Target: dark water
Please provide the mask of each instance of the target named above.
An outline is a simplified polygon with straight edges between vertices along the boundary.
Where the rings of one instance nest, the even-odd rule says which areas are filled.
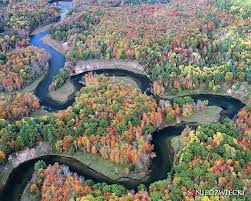
[[[120,184],[124,186],[129,189],[135,189],[140,184],[144,184],[148,186],[155,181],[161,180],[166,178],[172,167],[173,159],[173,151],[169,141],[171,137],[179,135],[186,126],[187,125],[193,128],[197,128],[197,123],[182,123],[174,126],[170,126],[155,132],[152,134],[153,138],[152,142],[154,145],[154,152],[156,153],[156,157],[152,160],[151,165],[150,174],[147,176],[141,179],[121,178],[119,181],[113,180],[92,169],[79,161],[68,157],[64,157],[55,155],[47,155],[23,162],[12,171],[0,196],[0,201],[13,201],[20,200],[23,191],[27,183],[31,178],[34,171],[33,168],[35,163],[39,160],[44,160],[48,164],[52,164],[56,162],[70,166],[71,171],[75,172],[83,176],[88,179],[92,179],[96,182],[105,182],[109,184]],[[220,115],[220,120],[226,117],[233,118],[245,104],[233,98],[221,96],[213,95],[202,94],[192,97],[195,99],[209,99],[209,105],[216,105],[223,108],[223,111]]]
[[[144,184],[148,186],[151,183],[158,180],[165,179],[172,166],[173,156],[172,149],[168,140],[172,136],[179,135],[185,127],[185,124],[181,124],[174,126],[170,126],[152,134],[153,138],[152,143],[154,144],[156,156],[152,161],[151,170],[149,175],[142,179],[138,180],[127,178],[122,178],[118,181],[115,181],[99,173],[78,161],[71,158],[54,155],[48,155],[27,161],[14,168],[9,177],[1,195],[0,196],[0,201],[9,201],[20,200],[21,196],[26,184],[30,179],[33,173],[33,165],[39,160],[44,160],[47,164],[51,164],[55,162],[68,165],[72,171],[76,172],[81,175],[91,179],[97,182],[102,182],[122,184],[129,189],[135,188],[140,184]],[[59,70],[64,66],[65,60],[64,56],[49,46],[41,42],[41,38],[48,34],[49,30],[31,37],[31,45],[42,48],[51,54],[50,65],[48,73],[35,90],[35,95],[39,97],[42,106],[50,108],[53,110],[57,110],[64,109],[73,104],[74,100],[74,96],[70,98],[70,100],[63,104],[60,104],[52,100],[47,97],[48,89],[54,75],[58,74]],[[224,96],[205,94],[201,94],[199,95],[190,95],[195,100],[201,100],[206,99],[209,101],[209,105],[215,105],[221,107],[222,109],[220,120],[224,119],[226,117],[233,118],[244,105],[241,101],[228,96]],[[97,70],[93,73],[99,74],[104,73],[110,76],[125,76],[130,78],[137,82],[142,92],[147,91],[150,95],[149,89],[152,81],[146,76],[134,73],[126,70],[111,69],[109,70]],[[78,91],[82,86],[79,82],[82,78],[82,76],[88,72],[86,72],[79,75],[74,76],[70,79]],[[65,11],[61,15],[61,19],[65,17],[67,11],[71,9],[70,4],[66,4],[59,2],[56,3]],[[191,123],[190,126],[195,127],[197,125]]]
[[[230,96],[217,95],[207,94],[200,94],[196,95],[188,95],[196,101],[199,100],[208,100],[208,105],[211,106],[217,106],[222,108],[223,109],[220,114],[220,121],[227,117],[231,119],[234,118],[234,117],[240,110],[242,108],[246,105],[245,104],[241,102],[241,101]]]
[[[75,94],[72,95],[67,102],[63,103],[60,103],[51,99],[47,96],[48,92],[48,88],[53,78],[49,78],[49,74],[39,85],[36,90],[35,95],[40,98],[41,105],[48,109],[53,111],[65,109],[73,104],[75,100]],[[151,81],[150,80],[147,76],[139,74],[129,71],[121,69],[107,69],[103,70],[93,70],[92,72],[95,74],[104,74],[108,76],[117,76],[130,78],[136,82],[142,92],[148,91],[150,94],[149,90],[151,85]],[[76,90],[77,91],[78,91],[84,86],[80,82],[85,74],[89,73],[91,71],[88,71],[71,77],[70,79]],[[53,68],[52,64],[50,67],[52,67]]]
[[[64,164],[69,166],[71,171],[75,172],[87,179],[91,179],[97,182],[105,182],[109,184],[119,184],[124,186],[129,189],[136,189],[140,184],[144,184],[148,187],[152,182],[163,179],[167,178],[167,173],[171,170],[172,166],[173,156],[170,150],[171,150],[169,142],[167,141],[168,137],[178,135],[185,128],[185,124],[181,125],[171,126],[164,129],[158,132],[153,133],[153,139],[152,141],[155,147],[155,152],[157,157],[153,159],[150,174],[145,177],[141,179],[133,179],[126,177],[119,180],[114,180],[94,170],[77,160],[69,157],[65,157],[56,155],[49,155],[43,156],[30,160],[24,162],[15,168],[13,170],[9,176],[0,198],[1,201],[13,201],[20,200],[25,187],[31,178],[34,171],[33,167],[35,163],[39,160],[44,160],[48,164],[53,164],[58,161],[60,164]],[[192,123],[190,126],[194,126]]]
[[[65,61],[65,56],[54,49],[48,45],[45,44],[40,40],[49,33],[49,30],[46,31],[38,34],[31,37],[31,45],[34,46],[45,49],[51,56],[49,63],[49,69],[47,74],[37,87],[35,91],[35,94],[40,100],[41,105],[48,110],[60,110],[65,109],[69,106],[73,104],[75,96],[70,97],[68,101],[64,103],[59,103],[51,99],[47,96],[48,92],[48,88],[52,81],[54,76],[58,74],[60,69],[64,67]],[[151,84],[151,80],[147,76],[131,72],[126,70],[116,69],[117,70],[111,69],[104,70],[95,70],[91,72],[98,74],[106,74],[110,76],[119,76],[131,78],[132,80],[136,81],[138,85],[142,92],[149,91],[146,89],[150,89]],[[61,8],[62,12],[60,16],[60,20],[66,17],[67,12],[72,9],[72,4],[69,2],[64,2],[58,1],[60,2],[56,2],[56,5]],[[89,72],[85,72],[78,75],[71,77],[71,81],[74,85],[77,91],[83,86],[78,82],[82,80],[82,76]]]

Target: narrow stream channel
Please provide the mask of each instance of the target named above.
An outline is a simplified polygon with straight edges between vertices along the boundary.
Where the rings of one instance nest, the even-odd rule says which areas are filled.
[[[50,29],[46,31],[42,32],[33,36],[31,36],[31,38],[30,42],[32,46],[34,46],[45,49],[51,56],[51,58],[49,62],[49,68],[47,73],[43,80],[40,82],[35,91],[35,95],[39,98],[42,106],[44,106],[49,107],[50,103],[50,102],[47,101],[48,88],[52,81],[54,76],[58,74],[60,69],[64,67],[65,61],[65,56],[54,49],[48,45],[42,42],[42,38],[49,34]],[[63,11],[60,15],[60,19],[58,20],[63,20],[68,12],[72,9],[72,3],[70,2],[57,2],[56,5]],[[57,109],[63,109],[63,107],[59,108],[54,108]],[[68,105],[64,105],[65,108]]]

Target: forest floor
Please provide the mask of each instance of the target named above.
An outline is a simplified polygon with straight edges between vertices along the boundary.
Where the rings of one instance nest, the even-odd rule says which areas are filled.
[[[50,98],[53,100],[58,102],[61,103],[67,102],[70,96],[76,91],[74,85],[69,81],[71,80],[67,80],[65,84],[61,87],[54,91],[49,91],[48,96]]]

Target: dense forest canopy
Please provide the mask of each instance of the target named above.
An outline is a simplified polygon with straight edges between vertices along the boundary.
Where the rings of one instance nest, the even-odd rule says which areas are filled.
[[[129,164],[131,171],[144,171],[148,169],[150,164],[150,159],[155,156],[151,142],[151,133],[165,124],[171,124],[178,118],[186,117],[190,115],[195,111],[199,111],[204,109],[206,104],[202,102],[195,103],[190,97],[186,97],[174,99],[173,105],[167,101],[160,101],[159,105],[150,97],[140,92],[136,89],[131,88],[122,83],[113,84],[111,80],[103,75],[95,76],[92,74],[87,74],[84,78],[86,86],[82,88],[77,96],[74,104],[63,111],[58,111],[55,115],[43,116],[37,118],[27,117],[15,123],[5,121],[19,119],[35,110],[39,109],[39,103],[37,99],[28,94],[19,94],[10,100],[6,99],[2,101],[2,118],[0,130],[0,148],[6,155],[24,148],[34,146],[38,141],[43,140],[47,141],[59,152],[73,152],[80,151],[94,154],[105,159],[108,159],[118,164]],[[16,105],[19,100],[19,109]]]
[[[247,3],[239,1],[176,1],[174,0],[166,5],[142,5],[135,7],[119,7],[117,8],[91,7],[85,11],[81,9],[75,11],[61,23],[53,28],[51,32],[54,38],[61,41],[67,41],[71,49],[67,55],[70,61],[75,62],[80,59],[84,60],[96,58],[108,60],[112,58],[121,59],[135,59],[145,66],[145,70],[147,71],[160,87],[164,87],[166,91],[174,93],[181,90],[202,88],[216,91],[220,89],[223,84],[232,85],[237,81],[242,82],[250,79],[250,59],[248,55],[250,43],[248,27],[249,25],[250,7]],[[76,23],[72,23],[73,19],[77,19]]]
[[[26,160],[41,143],[51,151],[47,153],[71,157],[90,155],[87,165],[99,160],[118,167],[126,167],[126,177],[147,176],[156,155],[153,137],[160,134],[159,130],[173,126],[184,126],[185,130],[163,140],[163,146],[168,146],[168,152],[162,160],[169,160],[169,154],[173,155],[172,168],[163,180],[152,182],[149,186],[139,185],[137,189],[129,190],[121,185],[95,182],[78,175],[62,164],[47,164],[39,160],[34,167],[34,173],[25,190],[30,200],[57,201],[109,201],[188,201],[192,200],[211,201],[242,201],[251,200],[251,182],[250,178],[251,166],[250,138],[251,130],[251,102],[250,98],[251,64],[250,52],[251,44],[250,25],[251,5],[249,0],[79,0],[73,0],[73,8],[68,13],[68,8],[59,9],[60,3],[50,3],[46,0],[0,0],[0,194],[13,162],[22,152],[26,156],[19,160]],[[137,80],[122,76],[118,77],[85,73],[76,84],[71,76],[76,73],[79,67],[81,71],[94,69],[91,64],[102,62],[116,65],[116,60],[126,63],[134,62],[141,67],[139,77],[144,76],[152,84],[147,93],[135,87],[130,87],[124,82],[134,82],[140,87]],[[77,86],[84,84],[79,91],[72,94],[75,98],[72,104],[70,97],[64,109],[57,111],[47,111],[44,102],[48,100],[54,104],[62,106],[46,93],[39,97],[39,83],[46,84],[49,92],[66,93],[67,84]],[[199,195],[198,191],[222,190],[229,192],[240,189],[241,195]],[[34,30],[45,35],[33,44],[30,35]],[[184,125],[193,115],[197,116],[196,122],[192,122],[190,127]],[[198,94],[207,94],[210,100],[196,100]],[[222,104],[216,103],[214,93],[221,95]],[[41,49],[41,40],[46,38],[44,46],[49,48]],[[209,110],[219,104],[218,112]],[[209,115],[216,116],[216,120],[211,122]],[[60,48],[65,48],[64,55],[60,53]],[[88,66],[80,63],[88,60]],[[200,119],[212,123],[200,123]],[[234,119],[222,118],[228,115]],[[115,65],[114,71],[119,67]]]
[[[1,28],[0,35],[0,91],[15,91],[29,84],[47,71],[49,56],[44,50],[29,46],[29,33],[42,24],[55,21],[58,16],[58,9],[49,6],[46,1],[20,1],[22,2],[9,1],[7,5],[2,9],[0,9],[0,24]]]
[[[116,6],[133,6],[141,4],[154,4],[163,3],[167,3],[170,1],[168,0],[73,0],[73,5],[76,7],[84,5],[97,6],[118,7]]]
[[[227,121],[223,124],[218,123],[201,125],[195,130],[187,128],[183,131],[180,137],[182,143],[181,148],[177,155],[174,168],[174,175],[163,180],[152,183],[147,191],[144,185],[139,186],[137,194],[126,190],[123,186],[115,185],[108,185],[104,183],[95,183],[77,175],[72,174],[67,167],[59,166],[59,164],[49,165],[48,167],[41,161],[34,166],[36,170],[30,185],[30,192],[34,195],[41,194],[42,200],[46,200],[52,192],[52,197],[61,197],[65,200],[108,200],[112,199],[119,200],[151,200],[155,201],[164,200],[191,200],[196,194],[196,190],[210,190],[216,187],[227,189],[243,189],[245,185],[248,189],[251,181],[247,178],[251,168],[250,159],[250,152],[248,148],[247,135],[240,134],[239,123],[236,125],[229,121]],[[203,201],[231,199],[229,196],[203,196],[196,195]],[[248,200],[248,195],[245,199],[242,192],[237,198],[239,200]],[[237,122],[244,120],[240,113]],[[249,114],[250,116],[250,109],[246,108]],[[57,182],[59,180],[62,182]]]

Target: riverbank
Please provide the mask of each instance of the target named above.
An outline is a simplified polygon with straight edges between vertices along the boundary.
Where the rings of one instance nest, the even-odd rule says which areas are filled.
[[[49,91],[48,96],[48,97],[54,101],[61,103],[63,103],[67,102],[72,95],[76,92],[76,90],[74,86],[70,81],[71,80],[67,80],[65,84],[56,90],[54,91]]]
[[[15,168],[22,163],[26,161],[30,160],[34,158],[48,154],[52,151],[50,147],[47,143],[39,142],[35,147],[31,148],[27,148],[24,150],[11,154],[8,158],[8,162],[4,165],[0,165],[0,173],[1,171],[0,178],[0,195],[3,190],[4,186],[5,186],[9,176],[13,170]]]
[[[209,123],[218,122],[220,118],[220,114],[222,110],[223,109],[217,106],[206,106],[208,107],[204,110],[196,112],[193,112],[192,115],[191,115],[187,117],[183,117],[180,119],[174,122],[170,125],[167,126],[174,126],[182,122],[185,124],[194,123],[199,123],[197,124],[204,123]],[[169,145],[171,156],[172,154],[174,159],[176,155],[176,153],[178,153],[180,146],[180,142],[179,135],[172,135],[174,136],[170,136],[166,139],[168,147]]]
[[[89,60],[83,61],[78,61],[74,69],[75,72],[71,74],[72,76],[80,74],[84,72],[95,70],[112,69],[120,69],[129,71],[140,74],[146,75],[149,77],[145,72],[145,71],[142,65],[141,65],[136,61],[129,61],[113,59],[109,60],[109,61],[101,59],[93,59]]]
[[[44,78],[44,76],[48,73],[46,72],[41,76],[39,77],[29,85],[28,85],[21,90],[19,91],[23,93],[27,93],[29,92],[34,94],[34,92],[36,88],[39,84]]]
[[[61,154],[50,154],[48,155],[43,155],[35,158],[29,159],[28,158],[22,163],[20,163],[14,167],[9,165],[8,168],[1,169],[0,192],[0,198],[6,198],[6,195],[3,195],[7,192],[10,192],[11,188],[13,192],[10,197],[9,195],[7,200],[13,200],[20,199],[24,191],[28,186],[33,173],[34,173],[34,168],[33,170],[34,165],[37,161],[42,160],[46,162],[47,165],[51,164],[53,165],[56,161],[60,164],[64,164],[69,166],[71,170],[88,179],[91,179],[95,181],[101,181],[110,184],[117,183],[126,187],[130,189],[135,187],[141,184],[146,182],[148,178],[147,176],[143,177],[143,176],[139,179],[135,179],[128,177],[121,177],[117,179],[112,179],[109,175],[105,175],[86,165],[81,161],[71,156],[65,156]],[[100,166],[104,168],[106,166]],[[111,168],[110,172],[113,170]],[[20,177],[20,173],[22,176]]]
[[[90,175],[85,172],[94,172],[94,176],[98,175],[97,179],[102,177],[117,182],[123,185],[132,182],[134,185],[138,182],[142,182],[147,181],[150,175],[147,171],[145,175],[139,174],[135,174],[132,178],[132,174],[128,174],[128,170],[127,167],[118,168],[116,164],[114,164],[110,161],[104,160],[90,154],[79,152],[72,154],[68,153],[64,153],[58,154],[51,149],[44,148],[40,146],[39,148],[31,148],[24,151],[18,153],[16,157],[12,156],[12,159],[16,158],[17,159],[7,163],[4,167],[0,167],[1,174],[0,183],[0,192],[8,181],[9,175],[13,175],[12,172],[19,165],[31,168],[34,162],[45,158],[48,162],[53,163],[56,161],[63,164],[67,164],[74,168],[81,169],[84,174],[82,175]],[[161,158],[157,160],[163,161],[163,156],[167,161],[167,153],[170,155],[177,153],[179,146],[179,141],[174,138],[172,140],[172,136],[178,135],[184,128],[184,124],[180,127],[173,126],[176,128],[172,129],[166,128],[160,131],[162,134],[159,133],[154,136],[162,136],[161,139],[157,140],[157,144],[153,143],[158,147],[163,147],[163,143],[165,143],[165,148],[157,151],[157,157]],[[158,166],[159,164],[154,161],[152,163]],[[41,150],[48,151],[41,154]],[[201,116],[199,111],[196,115]],[[157,169],[153,169],[155,173]],[[159,142],[162,145],[157,145]],[[168,156],[168,158],[171,157],[173,158],[173,156]],[[215,109],[219,109],[217,106]],[[174,124],[178,124],[175,121]],[[25,186],[23,188],[19,188],[23,190]],[[29,180],[28,176],[26,179]],[[43,145],[46,146],[46,143]],[[209,108],[212,109],[212,107]]]
[[[54,24],[55,23],[49,23],[51,24],[44,25],[37,28],[30,33],[31,36],[36,35],[49,30]]]
[[[117,76],[113,75],[115,76],[108,76],[114,84],[116,84],[122,82],[127,86],[133,88],[140,90],[140,87],[136,81],[129,77],[123,76]],[[86,84],[82,81],[80,81],[80,84],[84,85]]]
[[[214,91],[205,89],[187,90],[182,91],[177,93],[174,95],[170,95],[162,96],[162,98],[172,99],[172,98],[180,96],[185,96],[203,94],[208,94],[225,96],[229,96],[238,100],[239,100],[244,103],[247,104],[250,99],[251,95],[251,85],[248,84],[248,82],[245,82],[241,83],[237,83],[231,87],[227,86],[224,86],[217,91]]]
[[[206,109],[201,111],[195,112],[190,116],[183,118],[182,117],[182,121],[187,122],[205,123],[209,123],[216,122],[218,121],[220,117],[220,113],[222,110],[223,109],[217,106],[207,106],[207,108]]]
[[[41,76],[34,80],[31,84],[26,86],[20,90],[19,91],[11,92],[0,92],[0,99],[5,97],[9,97],[13,95],[15,93],[30,93],[34,95],[35,95],[35,90],[36,88],[39,84],[44,78],[44,77],[47,73],[48,72],[44,73],[45,74]],[[43,109],[43,107],[40,108],[40,109],[30,114],[29,116],[36,117],[45,115],[49,115],[53,113],[47,111]]]
[[[45,75],[43,75],[39,77],[35,80],[29,85],[25,86],[25,87],[18,91],[12,92],[0,92],[0,98],[2,97],[6,97],[10,96],[14,93],[18,92],[23,93],[33,93],[40,82],[43,80],[44,76]]]
[[[124,179],[126,182],[126,178],[135,180],[139,180],[143,178],[149,174],[149,170],[144,173],[136,172],[129,172],[129,170],[128,165],[119,165],[112,162],[113,161],[103,159],[99,156],[94,156],[93,154],[84,152],[79,152],[78,150],[78,152],[71,154],[67,152],[65,153],[58,154],[59,156],[70,157],[76,159],[90,168],[101,174],[106,176],[113,180],[120,181]]]
[[[40,201],[41,197],[42,196],[38,194],[32,195],[34,194],[30,193],[30,187],[32,183],[33,182],[29,181],[24,190],[22,194],[21,201]]]
[[[140,179],[148,174],[148,172],[142,173],[130,173],[127,165],[119,165],[115,164],[111,161],[102,159],[101,157],[95,156],[89,153],[77,152],[72,154],[66,153],[57,153],[45,142],[41,142],[33,148],[28,148],[22,151],[12,154],[9,158],[9,162],[5,166],[1,166],[1,176],[5,174],[5,178],[0,178],[0,187],[3,179],[7,179],[9,173],[10,175],[11,169],[12,169],[25,161],[40,157],[48,154],[51,155],[56,155],[66,157],[70,157],[78,160],[92,169],[114,180],[118,181],[122,178]],[[221,108],[214,106],[208,106],[207,110],[197,112],[187,118],[181,119],[183,123],[195,122],[195,119],[199,119],[198,121],[201,123],[206,123],[215,122],[219,119],[219,115]],[[177,125],[179,122],[173,122],[173,124],[168,126]],[[174,147],[173,143],[171,147]]]
[[[64,55],[66,54],[66,53],[69,49],[66,44],[67,43],[62,43],[54,39],[53,39],[51,34],[49,34],[47,35],[42,38],[42,42],[51,47],[60,53]]]
[[[119,165],[115,164],[111,161],[102,159],[101,157],[95,156],[89,153],[77,152],[72,154],[68,153],[57,153],[52,149],[48,143],[44,142],[39,142],[35,147],[31,148],[27,148],[24,150],[15,153],[9,156],[8,161],[5,165],[0,165],[0,195],[10,175],[13,170],[20,165],[29,161],[38,159],[47,155],[52,156],[58,157],[69,158],[76,160],[80,164],[87,168],[112,180],[120,182],[126,182],[130,180],[146,180],[148,174],[149,176],[149,171],[144,173],[129,173],[128,166],[124,165]]]

